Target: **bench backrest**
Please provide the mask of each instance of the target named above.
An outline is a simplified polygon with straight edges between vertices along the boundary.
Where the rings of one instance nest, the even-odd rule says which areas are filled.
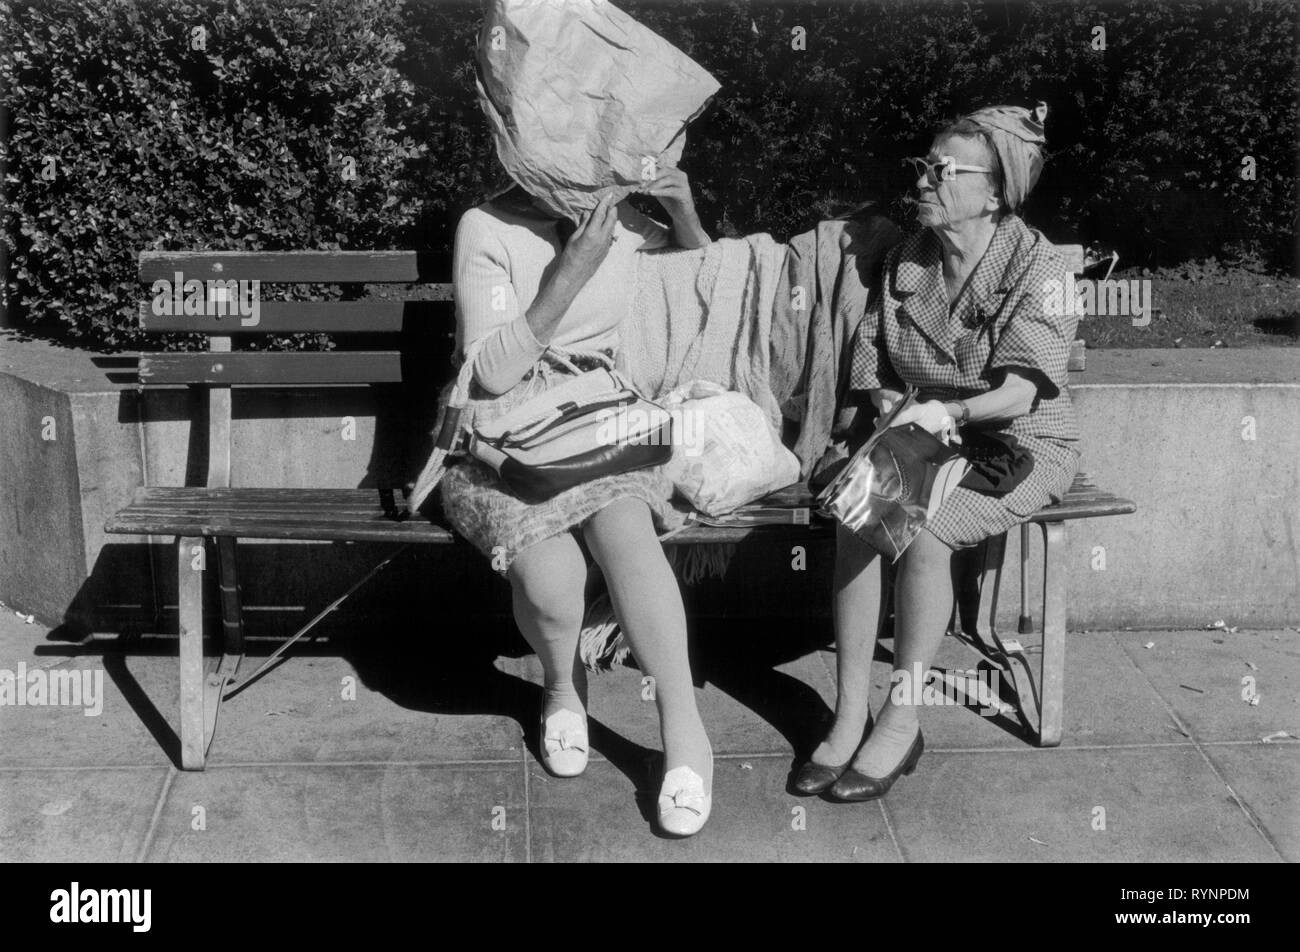
[[[230,483],[231,386],[324,387],[398,383],[402,382],[401,350],[354,350],[319,352],[235,351],[233,342],[261,335],[321,332],[336,335],[392,335],[395,342],[410,320],[442,316],[447,335],[451,285],[432,281],[432,258],[412,251],[348,252],[314,251],[310,252],[141,252],[139,259],[139,281],[150,289],[139,310],[141,326],[147,333],[199,333],[208,336],[208,352],[140,354],[138,375],[140,386],[197,385],[206,390],[208,426],[208,487],[227,487]],[[253,280],[262,284],[425,285],[421,299],[390,298],[349,301],[258,301],[256,317],[245,315]]]
[[[300,352],[234,350],[234,342],[262,335],[319,332],[335,335],[400,335],[410,322],[441,317],[444,337],[452,334],[449,312],[452,285],[433,281],[433,258],[413,251],[206,252],[143,252],[139,256],[139,281],[150,289],[139,310],[141,327],[148,333],[199,333],[208,336],[209,351],[144,353],[138,358],[140,387],[188,385],[203,387],[207,396],[208,488],[229,487],[231,463],[231,387],[244,386],[284,388],[354,386],[403,382],[401,350],[359,350]],[[258,299],[256,318],[240,311],[254,280],[260,284],[423,285],[420,299],[393,298],[346,301],[279,301]],[[1084,261],[1082,245],[1057,245],[1071,272],[1081,273]],[[1073,342],[1069,370],[1084,370],[1082,340]]]
[[[1065,261],[1067,274],[1081,275],[1085,265],[1085,253],[1083,245],[1075,244],[1070,245],[1056,244],[1055,248]],[[1079,372],[1085,371],[1086,366],[1086,349],[1084,341],[1077,339],[1071,342],[1069,354],[1068,371]]]

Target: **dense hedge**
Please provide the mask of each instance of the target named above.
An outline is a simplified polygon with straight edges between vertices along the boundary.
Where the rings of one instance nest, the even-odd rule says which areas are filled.
[[[1209,254],[1261,253],[1275,265],[1287,260],[1295,227],[1295,160],[1300,81],[1295,70],[1297,7],[1291,2],[1060,2],[928,3],[911,0],[856,2],[679,2],[624,0],[619,5],[689,53],[723,83],[711,108],[690,130],[683,166],[693,175],[706,225],[721,233],[795,233],[829,211],[874,198],[889,203],[900,216],[908,210],[897,200],[913,182],[900,159],[927,150],[931,128],[965,110],[991,103],[1049,101],[1049,165],[1024,214],[1056,239],[1076,238],[1118,249],[1126,262],[1156,265]],[[413,6],[402,69],[416,80],[423,112],[417,137],[431,143],[423,234],[437,247],[447,242],[456,216],[494,174],[490,143],[474,102],[470,62],[479,12],[472,2]],[[1255,156],[1257,179],[1245,182],[1239,175],[1243,155]],[[792,29],[804,27],[806,50],[792,49]],[[1095,26],[1105,27],[1106,50],[1093,50]]]
[[[397,248],[419,211],[410,166],[424,151],[400,130],[412,103],[412,85],[391,65],[399,49],[400,8],[385,0],[327,0],[309,5],[253,0],[207,3],[165,0],[40,0],[34,3],[0,4],[0,73],[7,116],[4,238],[11,255],[7,303],[31,323],[61,319],[72,336],[113,348],[136,338],[135,254],[140,250]]]
[[[1206,255],[1288,263],[1296,227],[1295,150],[1300,83],[1295,69],[1297,8],[1289,2],[966,3],[625,0],[620,5],[692,55],[721,81],[723,90],[690,132],[684,165],[694,181],[703,218],[713,233],[798,232],[827,214],[875,198],[904,218],[910,177],[899,160],[925,150],[933,125],[983,103],[1049,101],[1049,165],[1024,214],[1056,240],[1074,239],[1118,249],[1126,263],[1165,264]],[[0,76],[8,122],[4,233],[13,250],[6,297],[30,321],[60,317],[97,344],[130,343],[136,299],[131,257],[139,248],[427,248],[447,255],[456,218],[500,176],[473,92],[472,54],[480,12],[477,2],[237,0],[216,3],[83,0],[15,4],[0,0]],[[342,184],[336,158],[355,157],[359,179]],[[189,30],[206,24],[207,52],[189,49]],[[1255,157],[1256,180],[1239,176],[1246,155]],[[52,154],[58,175],[47,183],[39,173]],[[792,49],[793,28],[806,31],[806,50]],[[1106,50],[1093,49],[1095,27],[1106,30]]]

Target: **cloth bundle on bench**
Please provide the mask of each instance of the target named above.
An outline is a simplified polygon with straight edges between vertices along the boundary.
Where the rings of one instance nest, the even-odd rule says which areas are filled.
[[[886,253],[900,235],[891,221],[867,208],[848,218],[827,221],[781,245],[766,234],[717,241],[702,249],[649,252],[640,256],[632,311],[622,330],[618,366],[648,398],[660,398],[677,385],[693,379],[709,380],[745,394],[767,412],[778,430],[796,428],[797,436],[788,444],[800,460],[802,479],[812,478],[821,468],[828,445],[832,443],[846,388],[846,360]]]
[[[633,307],[622,330],[617,365],[643,394],[654,400],[689,380],[708,380],[745,394],[766,412],[777,431],[797,434],[785,439],[800,462],[800,480],[815,479],[833,460],[847,457],[842,436],[853,414],[843,406],[852,341],[876,284],[884,255],[900,235],[894,224],[868,206],[849,217],[828,221],[782,245],[766,234],[716,241],[702,249],[648,252],[639,256]],[[627,651],[607,599],[598,595],[589,601],[581,643],[582,657],[590,668],[621,661]],[[669,548],[670,559],[685,582],[725,572],[732,546],[694,545]],[[680,527],[689,514],[678,510],[668,530]]]

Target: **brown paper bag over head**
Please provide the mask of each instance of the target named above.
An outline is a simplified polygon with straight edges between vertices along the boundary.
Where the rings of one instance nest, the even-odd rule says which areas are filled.
[[[676,167],[683,150],[686,125],[700,113],[720,86],[712,76],[685,54],[605,0],[488,0],[477,51],[477,85],[480,103],[488,119],[500,162],[513,180],[553,214],[577,221],[609,190],[618,202],[666,167]]]

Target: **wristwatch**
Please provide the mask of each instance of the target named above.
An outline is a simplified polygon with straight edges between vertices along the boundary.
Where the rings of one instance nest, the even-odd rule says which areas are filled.
[[[960,414],[955,423],[959,426],[966,424],[970,418],[970,411],[968,406],[964,400],[957,399],[952,402],[959,408]]]

